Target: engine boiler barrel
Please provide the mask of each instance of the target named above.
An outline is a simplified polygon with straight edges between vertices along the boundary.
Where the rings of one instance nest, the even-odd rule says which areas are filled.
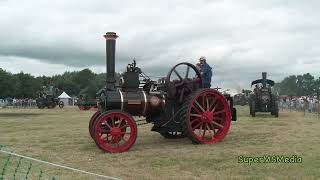
[[[118,109],[129,113],[134,116],[144,116],[148,114],[148,115],[157,114],[162,111],[165,102],[162,97],[149,95],[143,91],[124,91],[118,90],[116,91],[108,91],[107,93],[105,105],[107,110],[116,109]]]

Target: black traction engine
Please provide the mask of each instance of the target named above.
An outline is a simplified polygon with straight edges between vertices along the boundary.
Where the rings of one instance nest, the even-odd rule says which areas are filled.
[[[91,136],[99,148],[106,152],[115,153],[125,151],[132,147],[135,142],[137,135],[137,125],[149,123],[153,123],[152,131],[156,131],[166,138],[182,138],[187,137],[193,142],[199,144],[212,144],[223,139],[227,134],[232,120],[236,121],[236,110],[233,106],[232,98],[229,96],[225,96],[215,89],[203,88],[202,78],[200,73],[194,65],[186,62],[179,63],[172,68],[166,76],[155,81],[150,78],[136,66],[136,62],[134,59],[132,64],[128,64],[126,72],[123,73],[118,86],[116,88],[115,67],[115,45],[117,36],[116,33],[110,32],[103,36],[106,38],[106,61],[107,67],[106,82],[106,86],[97,93],[97,98],[98,110],[92,117],[89,124],[89,131]],[[145,117],[145,120],[135,120],[132,116]]]
[[[269,112],[276,117],[280,116],[279,115],[278,98],[272,91],[272,88],[275,84],[273,80],[271,80],[267,79],[267,72],[262,72],[262,79],[257,79],[259,80],[252,81],[251,86],[255,85],[255,87],[249,98],[250,114],[252,117],[256,117],[256,112]]]

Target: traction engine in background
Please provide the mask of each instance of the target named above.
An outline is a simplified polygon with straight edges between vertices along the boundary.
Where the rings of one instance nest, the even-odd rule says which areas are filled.
[[[251,83],[251,86],[255,85],[253,92],[250,96],[249,100],[250,110],[250,116],[251,114],[253,118],[254,116],[255,118],[256,112],[271,112],[271,115],[273,115],[277,118],[279,116],[278,99],[277,95],[272,92],[272,88],[275,84],[274,81],[267,79],[267,74],[266,72],[262,72],[262,79],[260,79],[256,80]]]
[[[53,86],[49,86],[48,88],[45,86],[43,86],[41,90],[37,92],[38,96],[36,100],[37,107],[40,109],[44,109],[46,106],[48,109],[55,108],[58,104],[59,108],[63,108],[64,107],[64,103],[63,101],[59,101],[58,97],[61,92],[58,88],[54,88]]]

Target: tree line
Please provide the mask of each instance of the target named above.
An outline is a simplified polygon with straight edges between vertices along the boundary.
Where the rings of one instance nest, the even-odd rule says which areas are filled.
[[[94,98],[96,92],[101,88],[105,86],[106,73],[97,74],[93,72],[89,69],[84,69],[80,71],[68,72],[63,73],[65,74],[50,76],[40,76],[36,77],[30,74],[25,73],[21,72],[16,74],[13,74],[4,70],[0,68],[0,98],[4,98],[8,97],[15,98],[37,98],[37,93],[41,88],[43,86],[53,86],[60,89],[64,91],[71,96],[78,96],[81,94],[86,94]],[[274,88],[276,92],[281,95],[296,96],[313,96],[317,94],[317,91],[320,87],[320,77],[316,78],[309,73],[301,75],[291,75],[285,78],[281,81],[276,83]],[[116,78],[119,80],[120,75],[116,73]]]
[[[40,91],[42,86],[53,86],[65,92],[71,96],[78,96],[81,94],[86,94],[92,97],[95,97],[95,93],[101,88],[105,86],[106,73],[97,74],[93,72],[89,69],[84,69],[80,71],[66,72],[60,75],[48,76],[40,76],[36,77],[30,74],[21,72],[16,74],[13,74],[4,70],[0,68],[0,98],[5,98],[9,97],[14,98],[37,98],[37,92]],[[115,76],[119,79],[119,73]]]
[[[315,96],[319,93],[320,85],[320,77],[316,78],[312,75],[309,73],[305,73],[307,74],[299,75],[291,75],[287,77],[286,77],[280,82],[276,83],[274,88],[276,92],[280,95],[297,96]]]

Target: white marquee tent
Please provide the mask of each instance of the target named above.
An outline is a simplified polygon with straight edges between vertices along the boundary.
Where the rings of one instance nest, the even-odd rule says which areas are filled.
[[[59,99],[59,101],[63,101],[64,105],[66,106],[71,105],[72,99],[69,95],[64,92],[58,97]]]

